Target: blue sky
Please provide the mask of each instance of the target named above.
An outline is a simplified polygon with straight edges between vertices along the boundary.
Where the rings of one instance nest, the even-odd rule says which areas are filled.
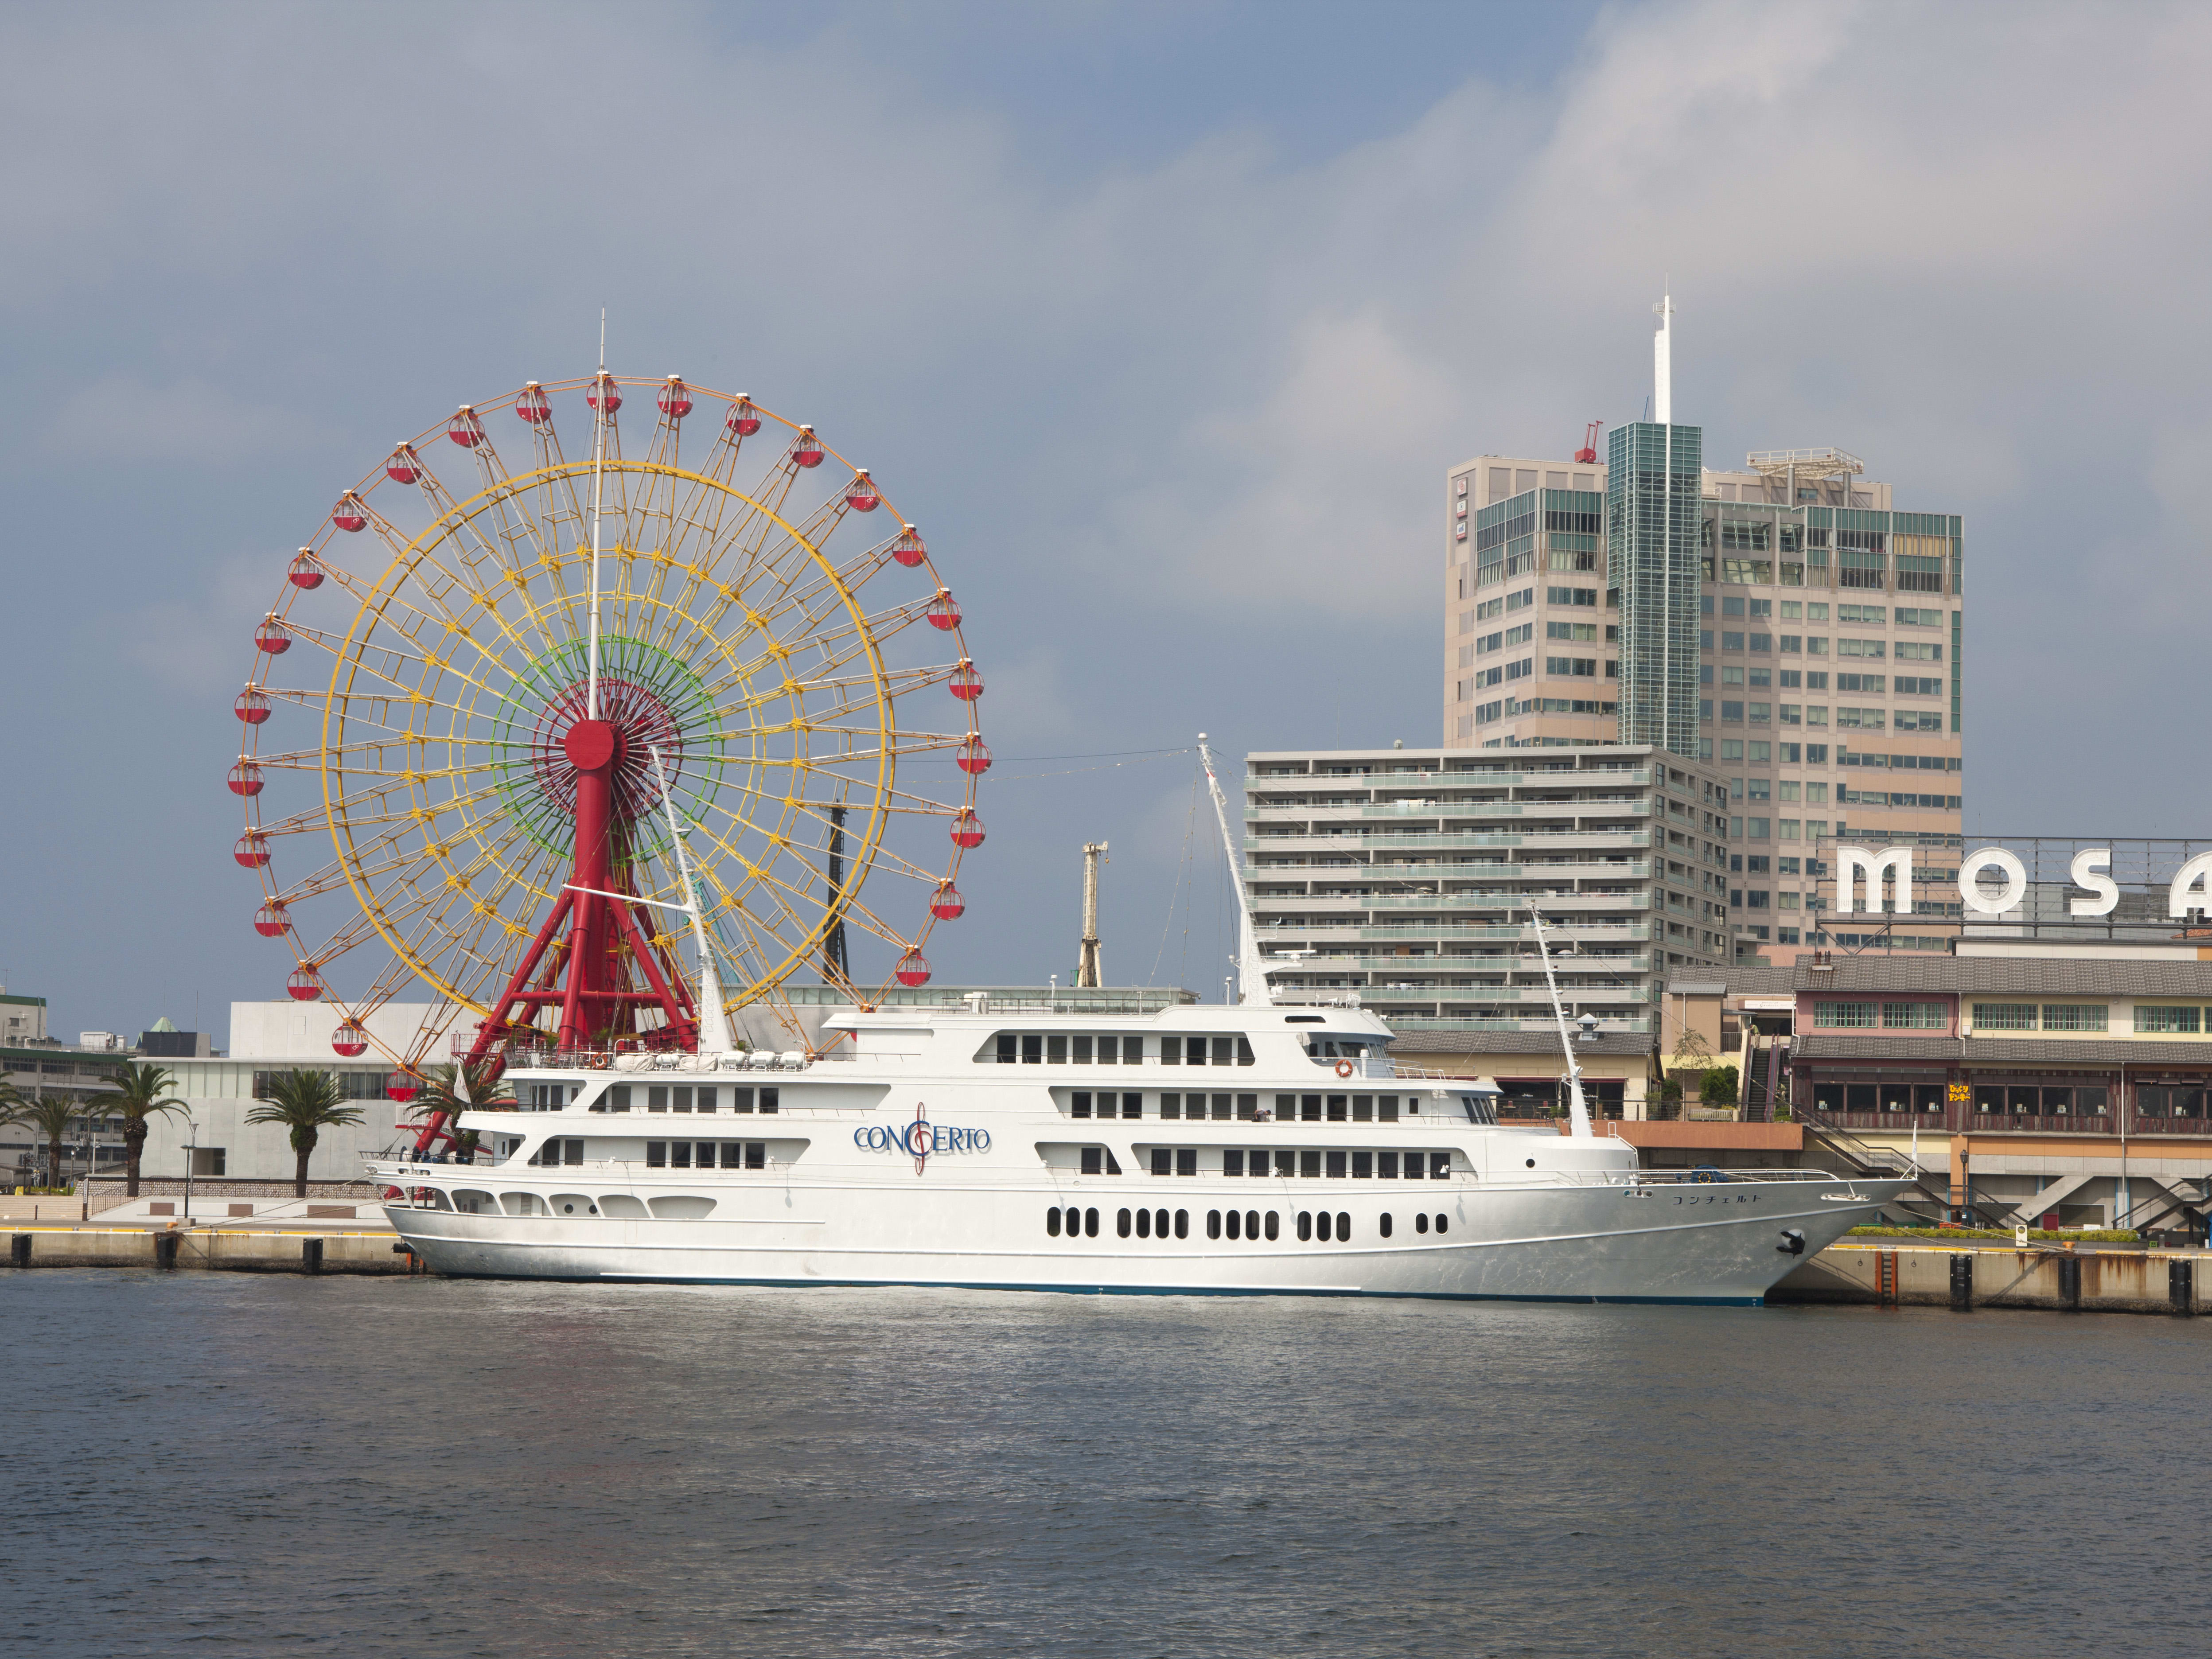
[[[1969,515],[1967,827],[1977,833],[2193,834],[2208,818],[2185,744],[2207,581],[2201,514],[2208,119],[2198,95],[2212,42],[2202,9],[2133,8],[2124,31],[2077,7],[1073,5],[971,6],[9,9],[10,233],[1,245],[12,791],[0,951],[9,988],[52,997],[56,1030],[126,1029],[277,993],[289,962],[250,930],[253,882],[231,863],[230,703],[287,554],[389,443],[466,401],[587,370],[602,304],[618,370],[688,375],[810,418],[931,529],[988,680],[983,728],[1005,757],[1179,748],[1205,728],[1224,750],[1436,739],[1442,624],[1433,599],[1443,468],[1475,453],[1568,449],[1590,417],[1631,418],[1648,390],[1650,303],[1667,274],[1678,297],[1677,407],[1714,452],[1835,442],[1863,455],[1906,507]],[[1082,842],[1109,837],[1108,976],[1218,982],[1218,888],[1204,887],[1188,949],[1169,915],[1190,813],[1186,758],[1000,767],[986,786],[990,842],[963,872],[969,915],[932,942],[940,979],[1036,981],[1073,963]]]

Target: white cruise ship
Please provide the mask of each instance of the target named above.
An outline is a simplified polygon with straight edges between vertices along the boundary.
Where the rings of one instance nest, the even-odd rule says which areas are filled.
[[[492,1152],[489,1164],[373,1159],[392,1224],[434,1270],[459,1276],[799,1285],[933,1285],[1094,1292],[1343,1294],[1755,1304],[1801,1259],[1875,1214],[1904,1182],[1839,1177],[1816,1170],[1648,1172],[1627,1141],[1592,1131],[1563,1014],[1571,1105],[1568,1132],[1498,1125],[1495,1085],[1412,1072],[1388,1060],[1389,1027],[1360,1008],[1273,1003],[1248,918],[1243,927],[1244,1002],[1104,1013],[974,995],[942,1007],[853,1008],[832,1013],[811,1053],[514,1054],[507,1073],[521,1110],[472,1111],[461,1121]]]

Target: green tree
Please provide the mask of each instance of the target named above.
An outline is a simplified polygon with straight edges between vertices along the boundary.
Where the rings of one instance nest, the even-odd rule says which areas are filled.
[[[293,1070],[273,1074],[267,1094],[245,1120],[247,1124],[273,1123],[286,1126],[296,1158],[295,1197],[306,1197],[309,1160],[323,1128],[358,1126],[362,1121],[362,1109],[342,1102],[336,1077],[331,1072]]]
[[[25,1124],[46,1139],[48,1153],[47,1186],[59,1187],[64,1142],[74,1120],[86,1109],[83,1096],[69,1092],[48,1093],[40,1097],[25,1095],[12,1085],[0,1082],[0,1124]]]
[[[1738,1101],[1738,1071],[1733,1064],[1708,1067],[1701,1073],[1699,1091],[1702,1103],[1709,1106],[1735,1106]]]
[[[427,1121],[438,1113],[447,1114],[456,1155],[462,1162],[472,1162],[481,1140],[476,1130],[461,1130],[451,1124],[450,1120],[470,1109],[515,1109],[515,1099],[511,1086],[501,1078],[494,1062],[486,1061],[475,1065],[441,1065],[427,1068],[423,1087],[410,1107],[406,1115]]]
[[[152,1115],[187,1112],[186,1103],[170,1093],[176,1085],[173,1073],[167,1068],[150,1064],[127,1063],[114,1072],[118,1093],[100,1102],[102,1107],[123,1118],[126,1153],[127,1196],[139,1196],[143,1153]]]

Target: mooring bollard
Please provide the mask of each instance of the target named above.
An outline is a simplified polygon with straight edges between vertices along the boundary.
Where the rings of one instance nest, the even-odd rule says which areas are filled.
[[[301,1245],[301,1266],[303,1273],[319,1275],[323,1271],[324,1240],[319,1237],[303,1239]]]
[[[1950,1304],[1954,1310],[1968,1310],[1972,1306],[1974,1257],[1970,1254],[1953,1254],[1949,1267]]]
[[[11,1266],[16,1268],[27,1268],[31,1266],[33,1235],[18,1233],[11,1237]]]
[[[2185,1257],[2169,1260],[2168,1286],[2169,1303],[2172,1313],[2186,1317],[2194,1314],[2193,1261]]]
[[[174,1231],[164,1231],[154,1235],[155,1265],[158,1269],[173,1270],[177,1267],[181,1236]]]
[[[2057,1260],[2059,1301],[2069,1310],[2079,1310],[2081,1304],[2081,1262],[2078,1256],[2065,1255]]]

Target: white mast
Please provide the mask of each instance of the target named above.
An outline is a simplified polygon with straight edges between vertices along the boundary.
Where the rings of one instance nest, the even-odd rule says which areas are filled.
[[[1549,955],[1542,917],[1533,902],[1528,908],[1539,944],[1547,982],[1566,1062],[1570,1091],[1570,1135],[1576,1139],[1593,1139],[1593,1130],[1580,1083],[1580,1067],[1559,994]]]
[[[1671,317],[1674,313],[1670,289],[1653,308],[1660,321],[1655,337],[1655,387],[1654,410],[1656,422],[1662,425],[1671,424]]]
[[[594,382],[595,418],[592,534],[587,656],[587,718],[595,721],[599,718],[598,699],[601,540],[601,516],[605,433],[607,414],[605,357],[605,311],[602,309],[599,377]]]
[[[1200,733],[1198,745],[1218,823],[1237,900],[1240,927],[1238,970],[1242,1004],[1273,1006],[1242,873],[1241,849],[1231,837],[1224,793],[1218,783],[1206,733]]]

